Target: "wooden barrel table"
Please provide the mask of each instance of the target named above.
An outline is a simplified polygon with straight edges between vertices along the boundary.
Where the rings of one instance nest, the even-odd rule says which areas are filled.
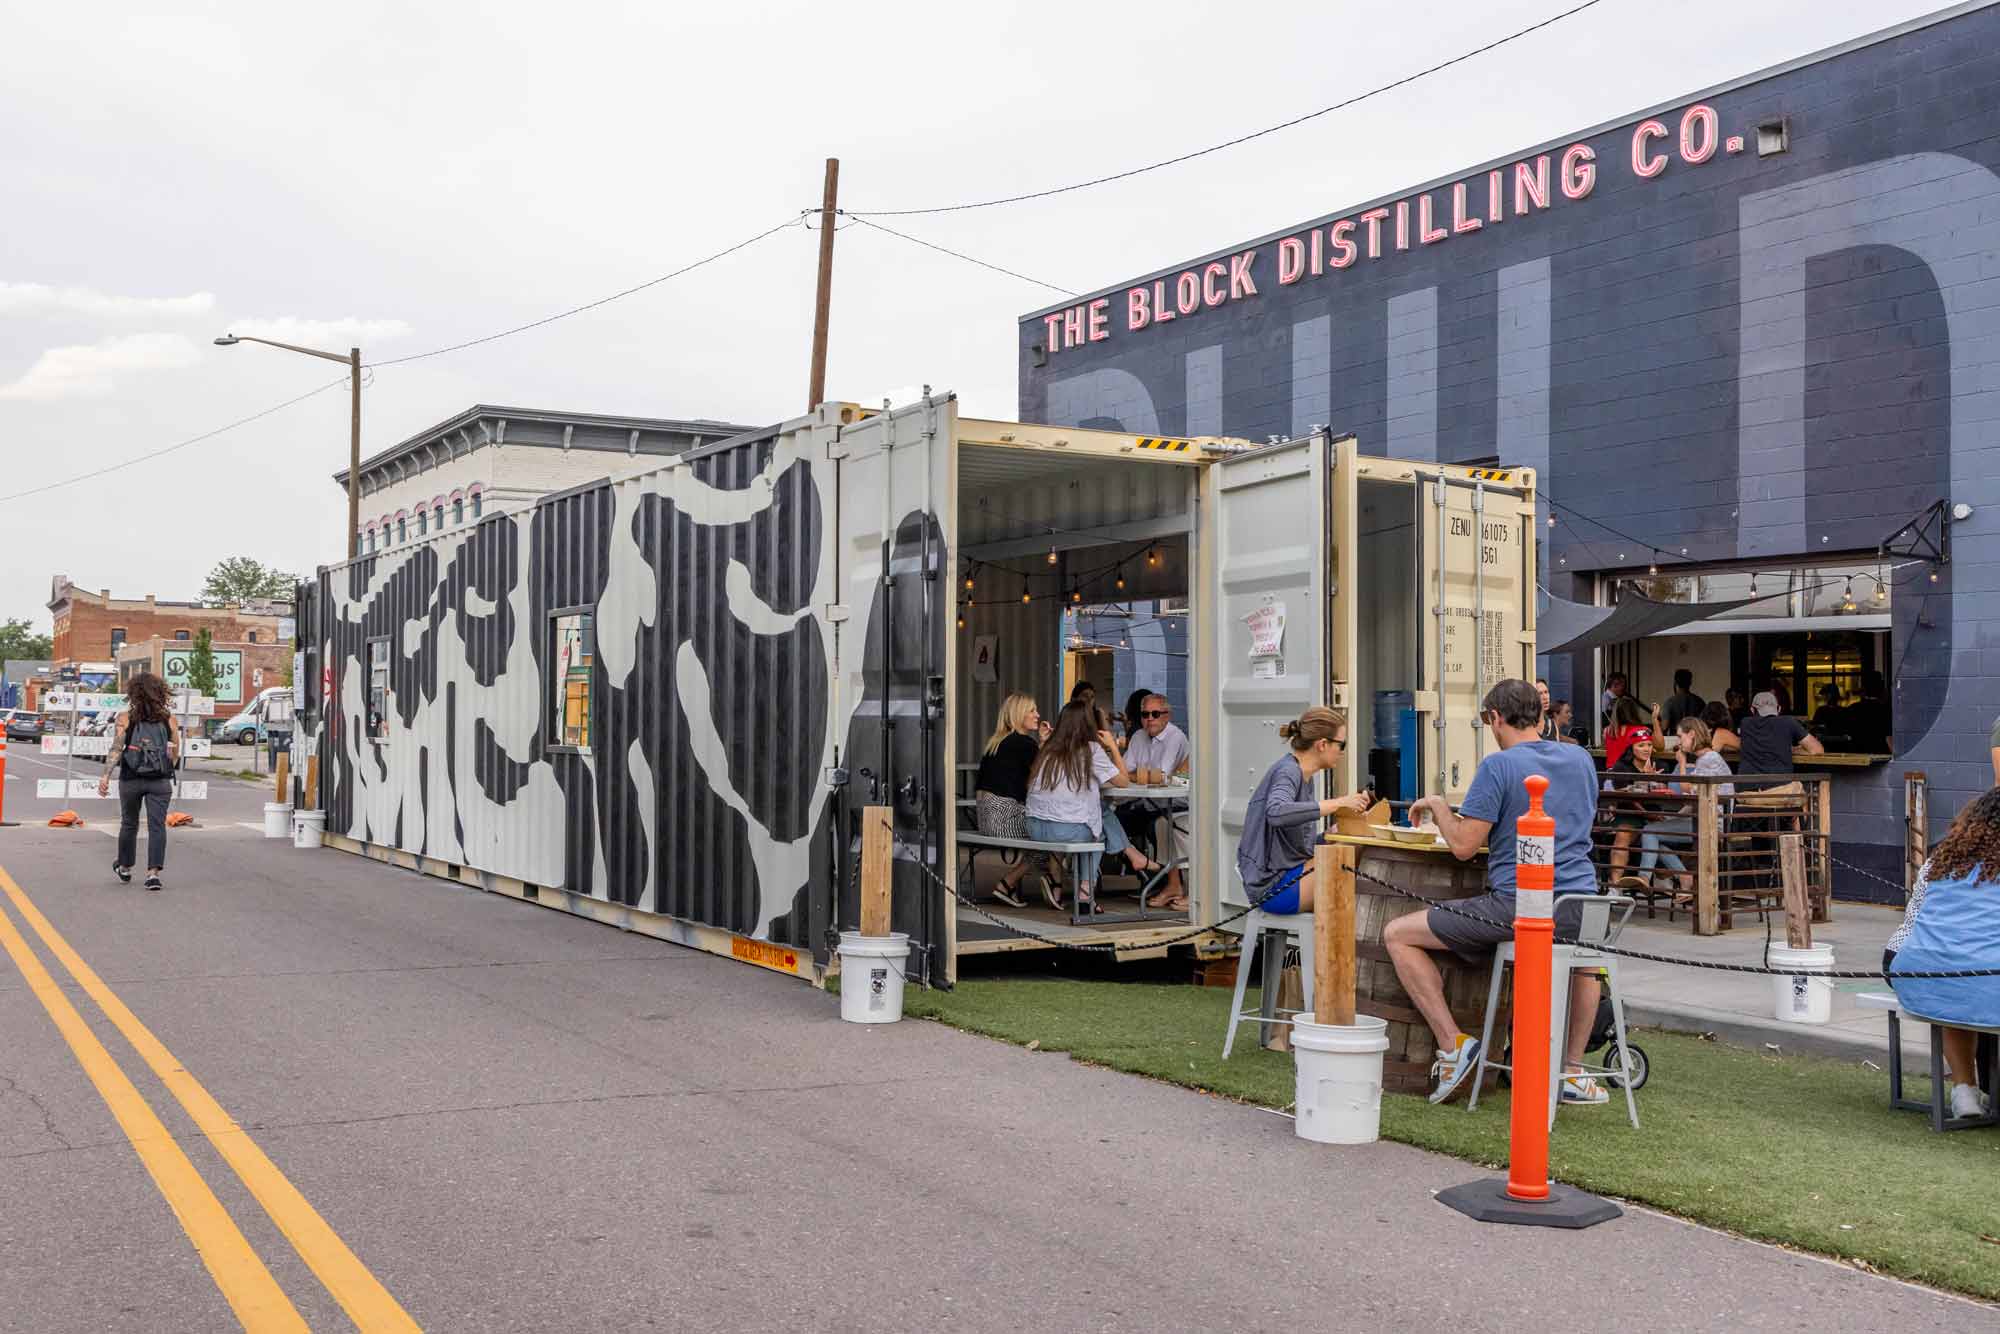
[[[1356,858],[1355,915],[1357,1012],[1386,1019],[1389,1045],[1385,1058],[1384,1086],[1388,1091],[1422,1093],[1430,1087],[1429,1071],[1437,1050],[1434,1035],[1403,989],[1382,940],[1384,928],[1393,919],[1424,908],[1422,903],[1383,886],[1405,887],[1434,900],[1468,899],[1485,892],[1485,855],[1462,862],[1441,846],[1332,834],[1327,841],[1354,847]],[[1476,1036],[1483,1019],[1491,973],[1491,959],[1474,964],[1448,951],[1433,954],[1442,975],[1446,1001],[1461,1027]],[[1496,1026],[1510,1013],[1510,987],[1503,990]]]

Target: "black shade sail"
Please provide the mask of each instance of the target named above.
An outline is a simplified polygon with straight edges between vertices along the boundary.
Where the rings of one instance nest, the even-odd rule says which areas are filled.
[[[1607,645],[1635,640],[1739,609],[1754,603],[1789,596],[1789,591],[1753,598],[1719,602],[1689,603],[1654,601],[1627,588],[1617,605],[1603,608],[1548,595],[1538,614],[1536,631],[1537,655],[1585,651]]]

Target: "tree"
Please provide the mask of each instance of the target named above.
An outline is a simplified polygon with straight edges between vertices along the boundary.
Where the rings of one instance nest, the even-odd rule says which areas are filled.
[[[196,694],[213,698],[217,687],[217,668],[212,646],[212,633],[205,628],[197,632],[192,651],[188,655],[186,673],[188,688]]]
[[[52,643],[50,636],[33,634],[31,622],[21,619],[9,619],[0,624],[0,660],[45,660],[51,657]]]
[[[204,599],[217,602],[242,602],[261,599],[292,599],[297,581],[293,574],[274,567],[267,567],[253,557],[239,556],[224,559],[216,564],[207,576],[202,592]]]

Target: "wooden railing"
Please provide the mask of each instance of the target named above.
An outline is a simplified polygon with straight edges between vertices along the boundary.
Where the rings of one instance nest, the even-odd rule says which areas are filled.
[[[1804,850],[1804,885],[1813,921],[1830,921],[1831,869],[1827,837],[1831,822],[1829,774],[1799,773],[1789,775],[1635,776],[1657,790],[1639,790],[1632,775],[1605,775],[1623,786],[1599,792],[1598,819],[1592,831],[1593,855],[1605,882],[1646,902],[1649,918],[1664,906],[1669,916],[1688,911],[1696,934],[1716,934],[1733,926],[1735,914],[1782,913],[1783,897],[1779,836],[1800,834]],[[1658,857],[1653,867],[1642,867],[1650,852]],[[1724,784],[1733,787],[1733,796],[1722,795]]]

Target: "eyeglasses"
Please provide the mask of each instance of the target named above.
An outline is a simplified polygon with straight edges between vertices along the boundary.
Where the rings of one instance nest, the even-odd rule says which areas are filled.
[[[1139,716],[1143,719],[1164,718],[1170,717],[1170,711],[1166,710],[1142,710]]]
[[[1347,748],[1348,743],[1345,738],[1335,738],[1331,742],[1343,751]]]

